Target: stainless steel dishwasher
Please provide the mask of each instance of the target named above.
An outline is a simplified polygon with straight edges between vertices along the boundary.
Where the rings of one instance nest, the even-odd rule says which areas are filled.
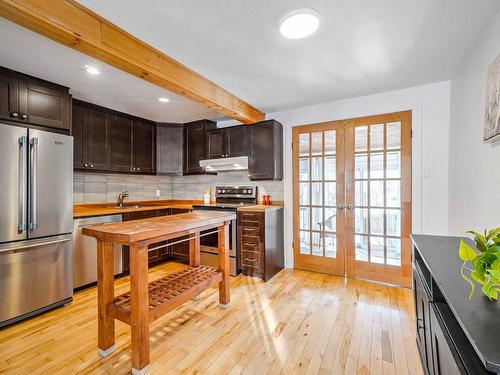
[[[73,286],[75,289],[95,282],[97,281],[97,242],[95,238],[82,235],[82,228],[90,226],[123,221],[120,215],[111,215],[109,216],[104,216],[76,219],[74,220],[73,239]],[[118,244],[114,244],[114,270],[115,275],[122,273],[123,269],[122,250],[122,245]]]

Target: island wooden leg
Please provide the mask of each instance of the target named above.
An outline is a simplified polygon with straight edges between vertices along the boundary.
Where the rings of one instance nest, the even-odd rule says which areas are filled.
[[[150,354],[149,331],[149,303],[148,280],[148,254],[146,246],[139,247],[133,243],[130,248],[130,269],[131,325],[131,344],[132,366],[132,374],[137,375],[141,375],[149,372]]]
[[[199,233],[195,233],[191,239],[189,241],[189,263],[191,267],[196,267],[200,266],[200,242]],[[200,299],[200,295],[197,295],[191,299],[194,301],[196,301]]]
[[[223,308],[228,308],[230,301],[230,284],[229,277],[230,271],[229,256],[229,252],[227,248],[228,243],[227,239],[229,234],[229,224],[224,225],[219,227],[218,238],[218,259],[219,269],[222,271],[223,275],[222,281],[219,284],[219,306]]]
[[[109,316],[108,311],[108,306],[114,299],[114,252],[112,243],[98,240],[97,243],[97,269],[98,309],[98,352],[101,357],[105,357],[114,351],[115,335],[115,329],[114,318]]]

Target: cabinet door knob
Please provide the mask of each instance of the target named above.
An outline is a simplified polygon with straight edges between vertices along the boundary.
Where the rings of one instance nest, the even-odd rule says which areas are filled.
[[[137,171],[140,171],[140,168],[137,168]]]
[[[11,117],[15,118],[19,117],[19,114],[16,112],[12,112],[11,115]]]
[[[339,205],[338,204],[337,209],[342,210],[345,208],[343,205]]]
[[[86,168],[89,166],[86,162],[84,165],[85,169]]]
[[[27,119],[28,117],[28,115],[27,114],[23,114],[21,115],[22,119]]]
[[[345,207],[349,210],[352,210],[354,207],[351,205],[347,205],[347,207]]]
[[[94,165],[92,164],[90,164],[90,168],[94,168]]]

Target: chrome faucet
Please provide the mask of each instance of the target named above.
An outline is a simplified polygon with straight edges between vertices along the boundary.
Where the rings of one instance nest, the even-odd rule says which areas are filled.
[[[118,195],[118,207],[123,207],[123,202],[125,198],[129,197],[129,195],[127,191],[124,191]]]

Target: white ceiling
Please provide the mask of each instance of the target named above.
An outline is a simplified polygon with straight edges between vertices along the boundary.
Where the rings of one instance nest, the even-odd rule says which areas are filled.
[[[78,0],[83,4],[136,36],[186,65],[265,112],[269,112],[412,86],[451,78],[482,29],[500,7],[499,0],[375,0],[218,0],[171,0],[167,1],[147,0]],[[300,40],[286,40],[278,33],[278,23],[281,17],[289,11],[301,7],[313,7],[321,14],[321,23],[317,33],[308,38]]]
[[[76,98],[134,115],[160,122],[187,122],[204,118],[211,119],[218,119],[224,116],[194,102],[188,99],[181,97],[161,88],[48,39],[10,22],[0,17],[0,66],[4,66],[15,70],[70,87],[72,95]],[[89,75],[85,70],[85,65],[97,66],[102,74],[96,76]],[[170,103],[162,103],[158,102],[158,97],[169,97]]]

